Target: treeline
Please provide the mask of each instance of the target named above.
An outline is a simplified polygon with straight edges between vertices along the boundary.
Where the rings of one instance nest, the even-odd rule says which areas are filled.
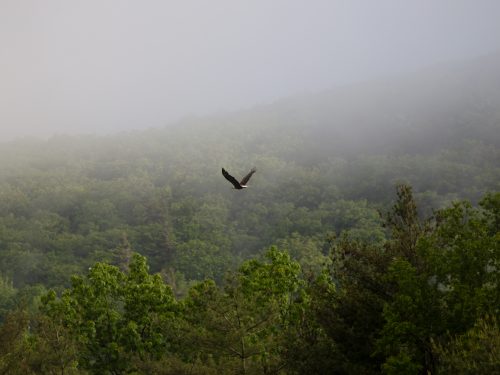
[[[144,257],[137,254],[123,260],[120,267],[102,263],[94,264],[84,276],[74,276],[69,287],[59,296],[52,290],[42,296],[38,308],[30,311],[22,306],[8,313],[0,331],[0,372],[8,374],[270,374],[429,374],[471,373],[492,374],[500,371],[500,332],[499,328],[500,284],[500,193],[485,195],[477,208],[465,201],[455,203],[425,220],[419,219],[411,189],[403,184],[398,189],[398,199],[383,221],[390,235],[384,243],[353,239],[346,235],[331,239],[328,254],[319,272],[307,271],[284,250],[272,246],[263,256],[245,261],[219,284],[210,279],[192,284],[184,298],[177,298],[171,286],[158,274],[150,274]]]
[[[152,270],[176,280],[176,295],[185,294],[190,283],[208,277],[220,282],[228,270],[234,271],[244,260],[254,257],[270,246],[278,243],[303,265],[317,270],[327,252],[329,236],[349,230],[351,238],[381,244],[387,239],[388,232],[382,226],[378,212],[386,212],[391,203],[391,191],[398,182],[413,186],[422,217],[457,200],[466,199],[476,204],[487,191],[500,191],[500,135],[499,54],[444,71],[431,71],[393,81],[342,88],[314,95],[294,98],[250,110],[199,119],[193,118],[167,128],[97,137],[56,136],[44,141],[26,139],[0,144],[0,314],[13,306],[16,294],[38,295],[40,286],[52,288],[68,287],[71,274],[82,274],[98,260],[117,265],[133,250],[147,257]],[[254,165],[258,170],[251,182],[252,186],[241,194],[234,192],[220,174],[222,166],[235,175],[243,175]]]
[[[189,129],[160,130],[98,138],[57,137],[45,142],[25,140],[2,146],[0,162],[0,271],[5,287],[21,288],[40,284],[50,287],[68,286],[70,275],[83,272],[97,261],[116,263],[130,249],[148,257],[152,271],[175,274],[180,288],[190,281],[209,277],[220,281],[228,269],[235,269],[242,261],[258,254],[264,249],[280,241],[291,247],[300,242],[310,247],[308,253],[317,254],[317,264],[325,254],[325,237],[348,230],[355,239],[383,242],[387,236],[377,213],[388,209],[392,187],[401,182],[413,185],[423,214],[430,215],[432,211],[457,199],[468,199],[475,204],[485,192],[498,190],[500,178],[499,147],[471,137],[449,145],[429,154],[374,154],[350,156],[335,156],[335,152],[323,149],[320,160],[294,159],[292,149],[305,154],[316,150],[305,142],[299,130],[291,127],[285,138],[273,133],[262,136],[243,129],[225,132],[232,127],[208,128],[194,125]],[[236,175],[244,175],[252,165],[259,169],[251,181],[252,186],[241,194],[232,190],[219,172],[222,165]],[[325,139],[318,149],[329,142]]]
[[[0,282],[1,366],[3,373],[134,373],[309,373],[404,373],[476,371],[473,366],[496,366],[498,306],[498,194],[488,193],[500,191],[499,65],[491,63],[484,69],[459,69],[444,82],[438,76],[414,79],[409,85],[350,88],[281,102],[252,110],[202,119],[189,119],[175,127],[104,136],[55,136],[45,141],[25,139],[0,145]],[[245,192],[234,191],[221,175],[221,166],[239,177],[255,166],[257,170]],[[394,185],[413,186],[413,194],[403,187],[392,210]]]

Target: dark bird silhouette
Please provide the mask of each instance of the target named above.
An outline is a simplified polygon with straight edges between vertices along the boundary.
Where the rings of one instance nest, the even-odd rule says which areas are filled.
[[[252,168],[248,174],[239,182],[232,176],[223,168],[222,169],[222,173],[223,175],[227,180],[233,184],[234,188],[239,190],[240,189],[247,188],[247,184],[252,175],[256,172],[256,168]]]

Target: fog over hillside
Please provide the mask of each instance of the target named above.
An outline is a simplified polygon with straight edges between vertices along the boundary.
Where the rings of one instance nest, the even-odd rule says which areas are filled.
[[[80,147],[79,143],[94,142],[96,151],[120,150],[123,145],[134,143],[135,157],[147,157],[156,146],[177,150],[189,159],[192,152],[215,161],[225,147],[232,151],[225,156],[228,162],[237,155],[241,163],[250,162],[251,155],[268,154],[284,156],[300,163],[314,163],[326,161],[329,157],[348,157],[356,155],[404,153],[413,154],[438,152],[450,145],[456,145],[466,139],[474,139],[496,148],[500,147],[500,66],[500,52],[455,63],[439,64],[411,73],[355,84],[349,84],[311,94],[303,94],[277,100],[269,104],[255,106],[244,110],[228,111],[214,115],[187,117],[171,124],[144,132],[140,130],[112,133],[106,137],[79,137],[55,136],[47,143],[27,139],[21,142],[8,142],[3,144],[4,158],[11,154],[18,163],[24,159],[14,156],[30,147],[33,153],[65,149],[70,153]],[[98,160],[98,153],[90,157]],[[155,137],[155,147],[150,144]]]
[[[499,0],[311,0],[193,1],[75,0],[0,0],[0,374],[118,374],[199,375],[270,374],[283,375],[336,374],[494,374],[500,369],[500,34]]]
[[[301,93],[313,92],[404,74],[437,64],[463,61],[490,54],[500,49],[499,2],[494,0],[396,1],[334,1],[318,0],[307,2],[289,0],[240,2],[225,0],[206,3],[183,1],[158,1],[140,2],[115,0],[67,2],[55,0],[35,1],[3,0],[0,7],[0,141],[30,135],[47,137],[55,133],[107,133],[125,130],[163,127],[187,116],[198,116],[249,108]],[[344,90],[344,99],[336,101],[349,109],[371,93]],[[360,116],[370,116],[371,107],[359,107]],[[419,110],[419,102],[414,102],[414,108],[407,111]]]
[[[389,197],[386,192],[402,181],[410,183],[421,193],[438,192],[440,197],[429,201],[425,209],[433,209],[454,198],[466,198],[476,201],[487,191],[499,189],[500,138],[500,53],[452,64],[439,64],[430,68],[392,78],[348,85],[313,94],[298,95],[248,109],[207,116],[190,117],[169,126],[103,135],[71,136],[54,136],[45,141],[28,138],[4,143],[0,149],[0,180],[9,181],[16,176],[51,173],[103,180],[127,179],[136,174],[151,174],[160,186],[164,184],[179,184],[183,194],[216,194],[228,187],[220,175],[221,166],[234,170],[246,170],[251,166],[258,166],[259,189],[273,191],[291,183],[291,175],[301,174],[307,186],[313,182],[304,176],[321,172],[322,178],[316,181],[319,191],[342,187],[352,199]]]
[[[217,140],[230,136],[246,138],[248,145],[257,145],[265,153],[276,148],[276,138],[296,137],[300,141],[289,155],[299,161],[314,160],[317,155],[326,156],[398,152],[413,153],[422,153],[434,151],[471,136],[487,144],[500,145],[500,123],[500,53],[494,53],[487,56],[451,64],[440,64],[408,74],[356,84],[346,85],[314,94],[299,95],[279,100],[271,104],[221,115],[187,119],[179,123],[180,127],[197,129],[205,137],[207,132]]]

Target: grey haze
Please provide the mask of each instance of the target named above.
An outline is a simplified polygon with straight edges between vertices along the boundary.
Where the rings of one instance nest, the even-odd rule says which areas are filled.
[[[232,110],[270,102],[283,97],[420,69],[441,62],[467,59],[497,51],[500,47],[500,2],[496,0],[429,0],[329,1],[261,0],[246,1],[228,0],[199,1],[59,0],[0,0],[0,141],[28,135],[47,136],[57,133],[103,133],[151,127],[162,127],[183,117]]]

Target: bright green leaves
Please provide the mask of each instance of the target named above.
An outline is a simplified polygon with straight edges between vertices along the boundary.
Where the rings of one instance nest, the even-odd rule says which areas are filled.
[[[236,273],[232,274],[224,288],[219,288],[210,280],[193,287],[185,303],[186,317],[190,325],[196,327],[196,334],[192,338],[194,347],[198,348],[196,355],[206,358],[215,358],[217,362],[230,367],[241,373],[262,373],[280,368],[282,365],[279,356],[283,334],[293,316],[292,312],[298,302],[298,292],[301,285],[300,276],[300,267],[297,262],[292,261],[287,253],[271,248],[266,254],[264,260],[251,260],[244,263]]]
[[[194,285],[184,301],[177,303],[169,286],[157,275],[149,274],[145,258],[134,253],[126,273],[114,266],[98,263],[90,269],[87,277],[73,277],[72,286],[58,299],[53,291],[43,298],[43,308],[38,327],[50,329],[50,334],[36,331],[36,342],[45,344],[52,353],[42,365],[48,366],[59,360],[68,371],[76,368],[86,370],[94,374],[118,374],[132,372],[146,373],[162,367],[165,372],[175,373],[194,370],[202,373],[216,369],[222,373],[258,373],[277,370],[283,366],[281,355],[286,331],[295,321],[303,310],[302,284],[300,267],[287,253],[271,248],[262,259],[246,261],[238,271],[231,274],[223,287],[210,280]]]
[[[76,338],[82,349],[80,360],[82,367],[96,374],[121,373],[131,368],[133,359],[137,356],[139,361],[158,357],[167,350],[169,343],[166,332],[175,316],[175,302],[171,290],[158,275],[150,275],[144,257],[134,254],[130,264],[128,273],[124,273],[114,266],[98,263],[90,269],[87,277],[73,277],[72,286],[58,301],[52,293],[44,300],[46,311],[50,317],[62,316],[62,324],[69,329]]]
[[[272,298],[288,298],[291,293],[296,292],[300,284],[299,273],[300,275],[300,265],[296,262],[291,260],[288,253],[280,251],[275,247],[271,247],[265,254],[265,262],[257,260],[250,260],[246,262],[241,266],[237,275],[243,293],[249,295],[254,295],[258,294]]]
[[[24,372],[114,374],[130,373],[201,374],[260,374],[265,373],[302,374],[317,373],[388,374],[451,373],[494,373],[498,368],[498,309],[500,298],[499,194],[487,194],[477,208],[466,202],[458,202],[438,212],[427,222],[419,219],[411,188],[400,185],[397,200],[386,221],[388,241],[375,241],[345,234],[328,240],[332,252],[325,258],[322,238],[296,234],[282,240],[278,245],[291,253],[272,247],[261,257],[248,260],[232,273],[223,273],[226,251],[199,238],[177,243],[177,265],[201,278],[203,270],[213,278],[192,285],[184,299],[177,301],[170,288],[159,275],[150,275],[145,258],[131,252],[125,240],[121,268],[99,262],[84,276],[73,277],[72,284],[59,299],[53,291],[43,296],[40,315],[32,318],[21,313],[9,317],[1,328],[0,369],[11,371],[18,363]],[[188,284],[176,273],[176,269],[164,273],[174,286],[186,290]],[[4,281],[3,299],[9,301],[14,289]],[[299,263],[291,259],[291,254],[307,268],[305,276]],[[201,222],[210,223],[208,214]]]

